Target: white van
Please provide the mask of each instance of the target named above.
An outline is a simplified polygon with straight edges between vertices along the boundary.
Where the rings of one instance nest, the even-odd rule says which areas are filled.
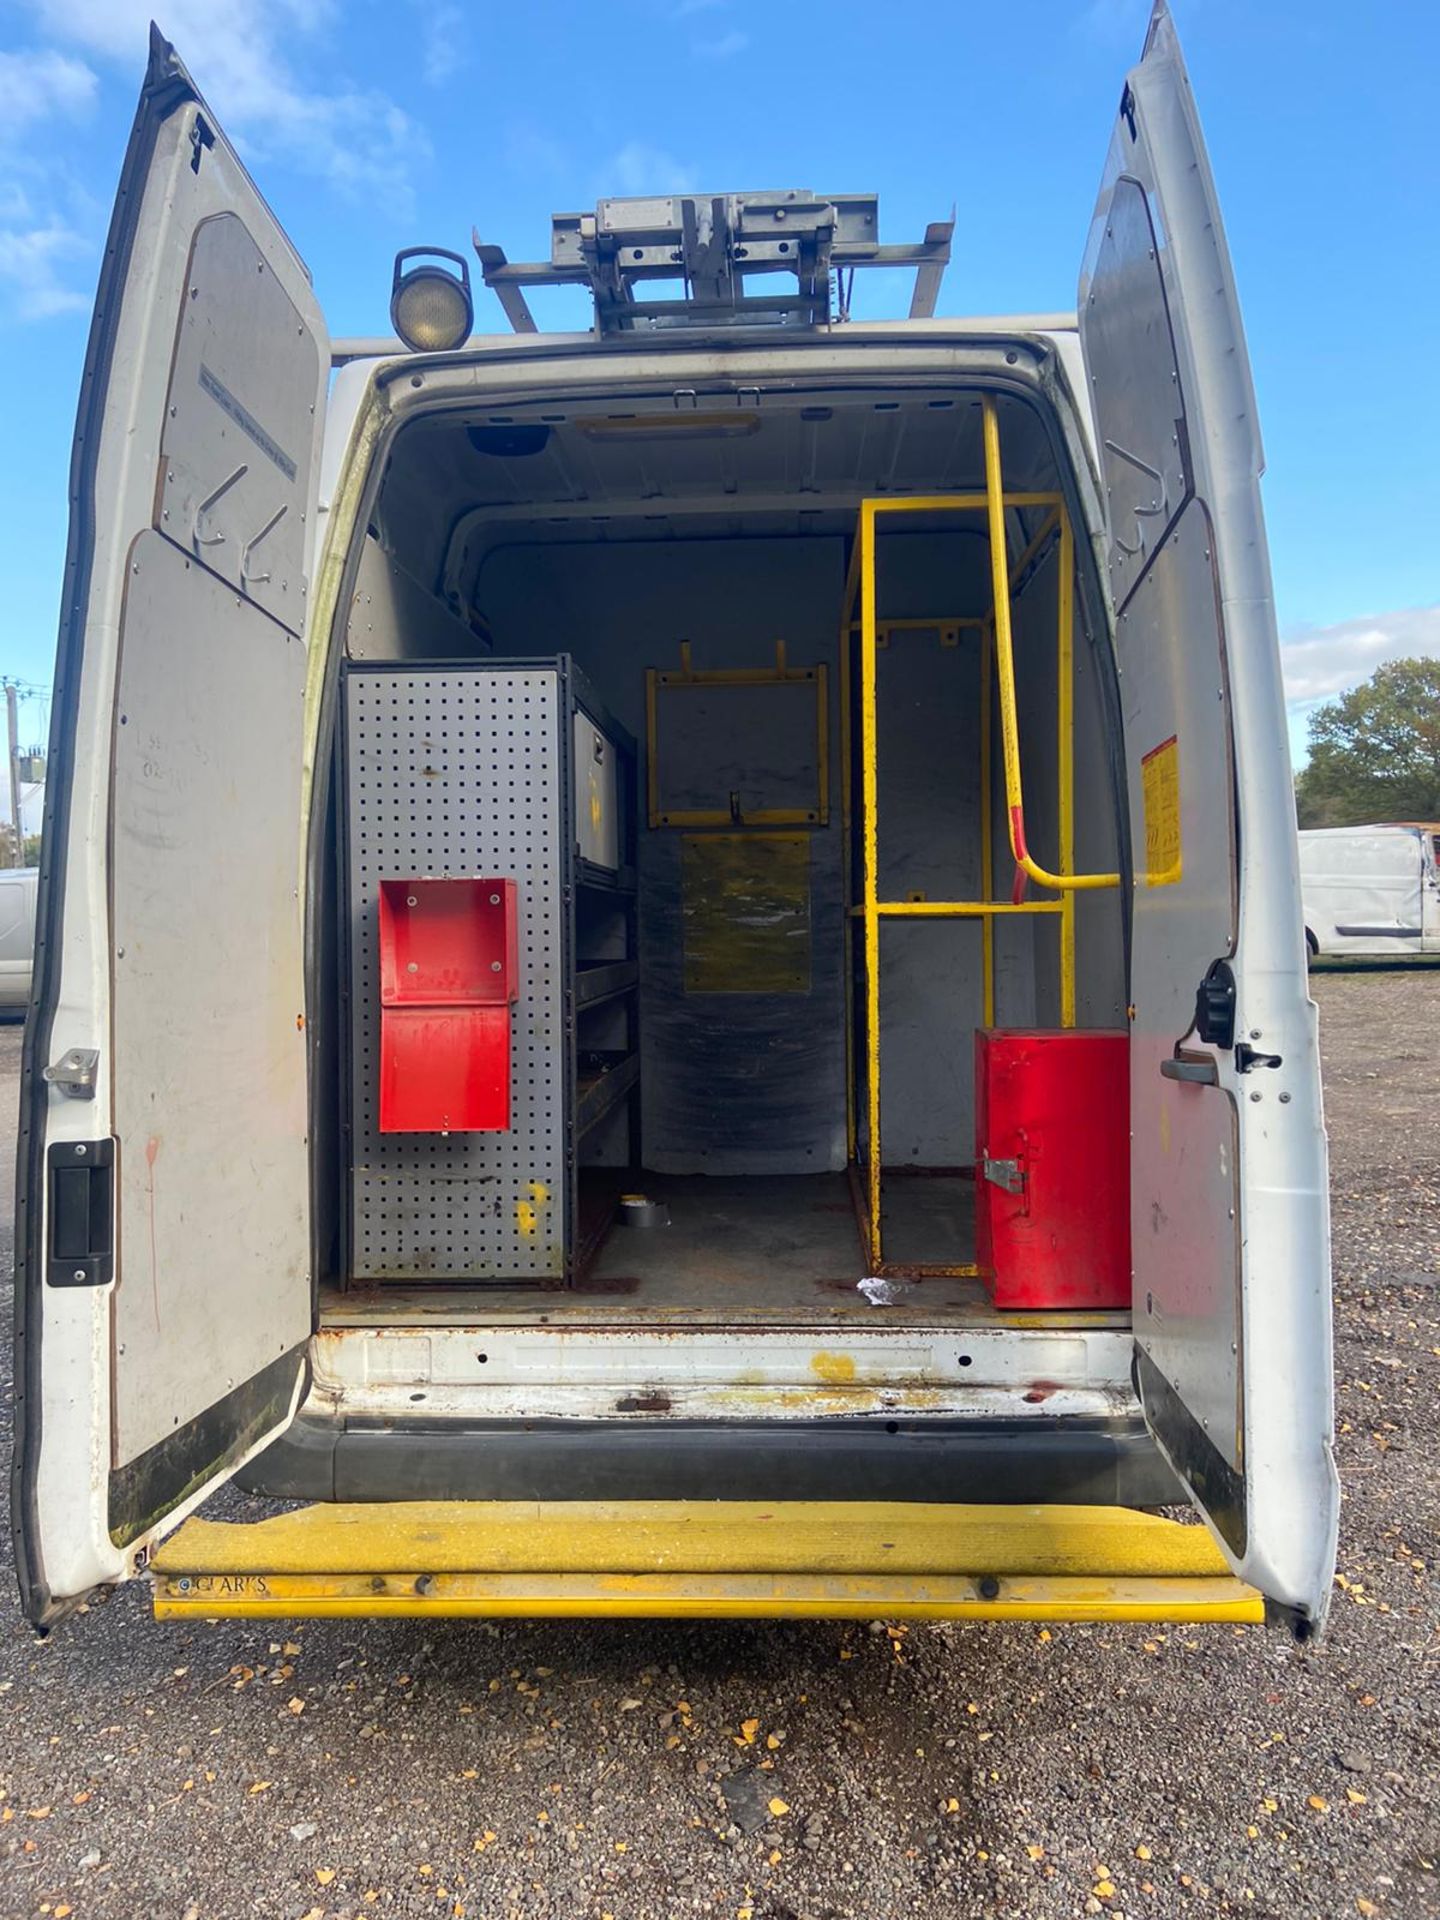
[[[29,1005],[34,941],[38,870],[33,867],[0,871],[0,1010],[22,1011]]]
[[[949,230],[883,250],[872,199],[794,193],[666,197],[557,218],[549,263],[480,262],[518,331],[471,339],[466,272],[396,266],[395,323],[433,350],[330,342],[307,273],[169,46],[155,42],[105,257],[80,409],[32,1020],[23,1092],[16,1502],[25,1608],[42,1625],[95,1588],[148,1576],[161,1614],[625,1614],[1284,1620],[1304,1635],[1324,1618],[1336,1545],[1325,1148],[1251,380],[1215,194],[1171,20],[1161,6],[1120,98],[1074,315],[931,318]],[[851,325],[830,303],[856,267],[900,259],[918,270],[910,319]],[[524,287],[555,278],[592,288],[591,334],[532,332]],[[249,1525],[190,1516],[234,1477],[300,1505]]]
[[[1436,863],[1440,834],[1434,826],[1414,824],[1376,824],[1342,828],[1302,830],[1299,835],[1301,881],[1306,944],[1311,957],[1348,955],[1376,957],[1440,953],[1440,874]]]

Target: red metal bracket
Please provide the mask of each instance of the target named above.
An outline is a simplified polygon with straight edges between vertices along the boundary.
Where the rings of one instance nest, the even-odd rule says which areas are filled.
[[[378,900],[381,1018],[379,1121],[380,1132],[507,1131],[510,1125],[511,1010],[519,991],[517,887],[510,879],[414,879],[382,880]]]

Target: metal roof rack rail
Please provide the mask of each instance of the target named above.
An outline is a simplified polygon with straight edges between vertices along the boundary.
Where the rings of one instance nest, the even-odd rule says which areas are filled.
[[[588,286],[594,298],[597,331],[601,336],[652,329],[750,324],[816,327],[848,320],[855,270],[875,267],[916,269],[909,317],[930,318],[949,257],[955,217],[928,225],[923,242],[884,246],[878,243],[878,195],[819,196],[796,190],[705,195],[672,195],[600,200],[594,212],[554,214],[549,262],[510,263],[503,249],[472,236],[486,286],[495,292],[516,333],[538,331],[525,288],[564,285]],[[796,289],[753,291],[746,284],[777,274],[793,275]],[[647,283],[678,282],[681,292],[642,298]]]

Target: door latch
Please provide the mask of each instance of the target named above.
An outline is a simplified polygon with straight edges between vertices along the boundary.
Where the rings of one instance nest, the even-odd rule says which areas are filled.
[[[1226,960],[1220,959],[1213,963],[1197,990],[1194,1030],[1201,1043],[1223,1050],[1233,1048],[1236,1022],[1236,985],[1232,969]]]
[[[55,1287],[90,1287],[106,1285],[114,1276],[114,1141],[109,1138],[91,1141],[52,1143],[47,1151],[48,1183],[47,1282]]]
[[[1244,1040],[1236,1041],[1237,1009],[1237,990],[1233,971],[1227,960],[1219,959],[1211,965],[1197,991],[1193,1030],[1200,1041],[1221,1050],[1232,1051],[1236,1073],[1244,1074],[1257,1067],[1279,1068],[1283,1064],[1282,1056],[1259,1051]],[[1175,1064],[1164,1063],[1161,1070],[1167,1077],[1178,1079],[1200,1078],[1198,1074],[1182,1071],[1187,1059],[1183,1045],[1176,1045]]]
[[[982,1167],[984,1178],[1011,1195],[1024,1194],[1026,1176],[1019,1160],[1014,1158],[992,1158],[987,1152],[982,1159]]]
[[[93,1100],[96,1092],[99,1056],[98,1049],[70,1048],[57,1060],[43,1070],[42,1079],[68,1098]]]

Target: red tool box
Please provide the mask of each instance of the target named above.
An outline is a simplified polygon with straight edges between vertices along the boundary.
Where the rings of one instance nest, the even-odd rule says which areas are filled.
[[[997,1309],[1096,1309],[1129,1307],[1131,1301],[1129,1135],[1129,1037],[1126,1031],[983,1029],[976,1033],[976,1256]]]
[[[379,1122],[380,1132],[508,1131],[510,1124],[511,1008],[518,996],[517,889],[513,879],[382,879],[378,899],[381,1016]]]

